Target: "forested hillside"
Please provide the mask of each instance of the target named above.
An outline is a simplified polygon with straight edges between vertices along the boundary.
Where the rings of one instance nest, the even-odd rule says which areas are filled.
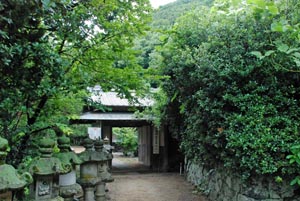
[[[153,19],[150,25],[150,30],[143,36],[135,41],[135,47],[134,49],[138,50],[138,58],[139,64],[146,68],[153,67],[151,68],[156,68],[161,58],[159,54],[156,53],[155,49],[165,43],[168,36],[169,32],[176,21],[177,18],[181,16],[190,11],[202,6],[211,6],[213,1],[214,0],[178,0],[174,2],[160,7],[153,12]]]
[[[183,15],[187,12],[204,5],[206,6],[210,6],[212,4],[213,0],[178,0],[174,2],[160,7],[158,8],[160,9],[155,10],[153,14],[153,23],[152,21],[151,26],[152,28],[165,29],[169,29],[175,22],[177,18]]]

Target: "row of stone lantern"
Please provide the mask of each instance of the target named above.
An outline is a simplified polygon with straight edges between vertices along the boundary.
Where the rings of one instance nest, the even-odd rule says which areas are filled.
[[[63,197],[65,201],[73,201],[75,195],[79,194],[83,191],[80,185],[76,183],[76,166],[81,164],[82,162],[76,154],[72,151],[71,152],[70,144],[70,140],[67,136],[63,136],[58,138],[58,147],[61,151],[58,153],[53,154],[53,157],[60,159],[60,160],[65,171],[64,174],[60,174],[59,177],[59,183],[60,189],[59,194]]]
[[[11,166],[4,164],[5,158],[7,151],[8,145],[7,141],[0,137],[0,200],[11,200],[12,195],[11,191],[23,188],[31,182],[33,177],[34,182],[31,183],[29,187],[30,191],[30,200],[38,200],[57,201],[62,200],[69,201],[74,200],[74,196],[82,193],[82,187],[84,191],[84,201],[106,201],[107,197],[105,189],[105,183],[114,181],[111,175],[108,171],[108,164],[112,157],[103,147],[103,142],[99,140],[94,142],[88,138],[84,141],[84,146],[86,150],[77,156],[70,148],[70,139],[64,136],[58,138],[58,146],[61,152],[53,154],[53,149],[55,144],[54,140],[45,138],[39,141],[39,146],[40,156],[33,159],[28,166],[21,170],[24,172],[27,171],[30,173],[24,173],[22,176],[17,174],[15,169]],[[80,178],[76,179],[76,166],[80,164]],[[28,178],[26,179],[21,180],[21,178]],[[11,169],[9,171],[5,169]]]
[[[85,200],[90,200],[103,201],[107,200],[105,188],[105,184],[114,180],[108,170],[109,161],[111,158],[110,154],[104,149],[102,141],[98,140],[94,142],[88,138],[84,140],[84,146],[86,150],[78,155],[83,162],[80,169],[80,177],[79,182],[84,189]],[[96,191],[94,190],[96,187]],[[94,150],[93,148],[94,145]]]

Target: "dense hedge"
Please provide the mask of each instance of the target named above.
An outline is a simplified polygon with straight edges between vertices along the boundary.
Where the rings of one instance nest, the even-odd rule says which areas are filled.
[[[252,174],[292,174],[299,171],[299,167],[290,165],[286,157],[289,153],[292,146],[300,143],[299,129],[300,125],[300,74],[294,71],[300,68],[294,58],[289,56],[294,48],[294,53],[298,53],[299,42],[295,43],[292,31],[271,31],[274,21],[284,15],[286,10],[281,9],[280,5],[266,4],[270,10],[265,10],[248,6],[240,6],[235,9],[228,4],[224,4],[216,6],[211,9],[205,8],[191,12],[180,19],[176,25],[171,36],[162,53],[164,57],[164,73],[171,78],[164,82],[163,87],[169,99],[168,105],[176,105],[175,102],[179,103],[178,114],[185,121],[181,122],[169,121],[171,127],[178,127],[178,122],[183,127],[180,131],[181,147],[188,158],[203,161],[207,164],[219,162],[228,167],[241,171],[246,177]],[[299,17],[296,5],[293,9],[287,10],[294,15],[285,16],[289,22]],[[174,119],[174,108],[166,107],[166,120]]]

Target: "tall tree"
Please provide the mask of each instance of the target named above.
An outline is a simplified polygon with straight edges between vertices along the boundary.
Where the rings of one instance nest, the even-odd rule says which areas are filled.
[[[0,134],[8,139],[12,147],[11,156],[16,159],[12,163],[17,164],[22,160],[30,138],[41,131],[54,126],[58,119],[53,120],[53,115],[59,117],[59,122],[66,121],[68,116],[80,108],[73,105],[82,106],[78,98],[82,95],[81,91],[94,84],[100,84],[104,90],[114,88],[120,93],[130,96],[129,90],[134,88],[138,92],[144,90],[147,79],[147,72],[142,70],[135,60],[133,51],[129,49],[134,38],[145,30],[151,11],[149,0],[131,0],[127,1],[115,0],[106,1],[94,0],[5,0],[0,2],[0,75],[1,79],[0,86]]]

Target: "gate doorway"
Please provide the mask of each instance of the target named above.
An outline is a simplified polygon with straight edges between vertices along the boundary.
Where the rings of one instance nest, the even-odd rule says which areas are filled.
[[[107,137],[111,146],[113,146],[113,128],[119,128],[127,127],[136,128],[138,135],[138,162],[155,172],[168,171],[170,149],[168,149],[170,136],[165,128],[158,129],[154,127],[151,121],[148,117],[140,117],[135,114],[133,109],[142,111],[144,108],[149,106],[148,101],[140,101],[145,104],[137,105],[131,105],[128,100],[119,97],[116,92],[100,92],[91,98],[95,101],[99,101],[104,106],[111,109],[108,111],[104,111],[90,106],[86,106],[79,118],[71,121],[71,124],[86,124],[91,125],[88,135],[93,139],[101,138],[103,139]]]
[[[150,158],[145,156],[145,150],[150,149],[150,147],[141,137],[140,132],[140,128],[132,127],[112,127],[112,145],[114,149],[112,151],[113,155],[112,166],[112,171],[116,173],[120,172],[124,173],[125,172],[146,172],[150,170],[150,160],[145,162],[145,158]]]

